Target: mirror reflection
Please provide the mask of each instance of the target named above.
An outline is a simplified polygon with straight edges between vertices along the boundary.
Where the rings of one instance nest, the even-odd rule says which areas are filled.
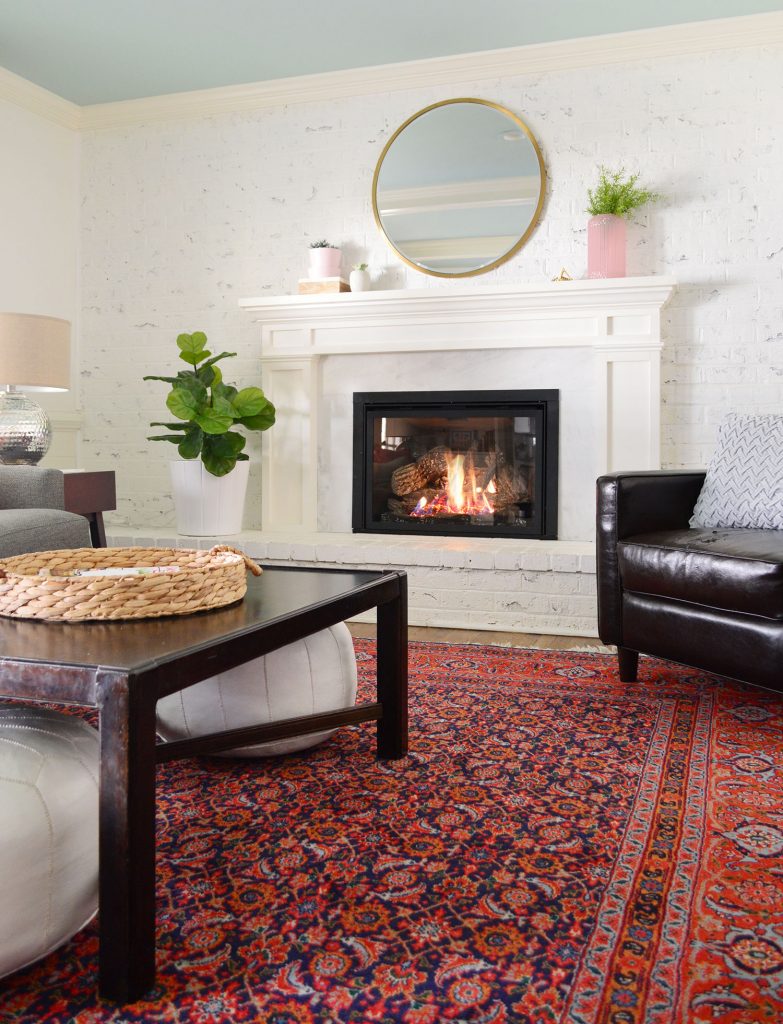
[[[543,203],[545,172],[539,148],[524,123],[506,108],[478,99],[457,99],[435,104],[417,113],[396,131],[380,156],[373,182],[373,205],[377,223],[398,255],[412,267],[435,276],[458,277],[487,272],[511,257],[524,244],[536,224]]]

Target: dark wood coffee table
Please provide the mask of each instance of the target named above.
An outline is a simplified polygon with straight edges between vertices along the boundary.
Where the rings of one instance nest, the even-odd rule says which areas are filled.
[[[179,617],[128,622],[51,623],[0,618],[0,696],[70,703],[98,708],[100,724],[100,995],[116,1001],[133,1001],[147,992],[155,981],[155,771],[156,763],[368,721],[377,721],[377,757],[396,760],[407,753],[407,580],[404,573],[270,568],[260,578],[249,578],[246,599],[225,609]],[[351,708],[166,743],[156,740],[155,709],[158,699],[376,606],[378,619],[377,699]]]

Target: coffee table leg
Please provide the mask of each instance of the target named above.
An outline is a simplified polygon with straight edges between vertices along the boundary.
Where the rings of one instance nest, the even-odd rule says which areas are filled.
[[[384,709],[377,727],[377,755],[379,759],[398,759],[404,757],[408,750],[408,663],[407,640],[407,577],[402,573],[399,578],[399,594],[395,599],[378,606],[377,613],[377,684],[378,700]]]
[[[114,672],[98,672],[101,757],[100,804],[100,909],[99,989],[102,997],[119,1002],[128,1002],[139,998],[154,986],[155,977],[155,704],[131,698],[128,676]]]

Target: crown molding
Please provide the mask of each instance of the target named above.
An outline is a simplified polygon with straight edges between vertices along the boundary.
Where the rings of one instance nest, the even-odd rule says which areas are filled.
[[[0,66],[0,100],[4,100],[40,116],[60,126],[77,132],[81,126],[81,107],[27,80]]]
[[[294,77],[80,107],[0,67],[0,97],[72,130],[96,130],[255,110],[297,103],[320,102],[370,94],[439,86],[448,88],[472,81],[648,60],[754,46],[774,45],[783,42],[783,11],[765,13],[514,47],[451,56]]]

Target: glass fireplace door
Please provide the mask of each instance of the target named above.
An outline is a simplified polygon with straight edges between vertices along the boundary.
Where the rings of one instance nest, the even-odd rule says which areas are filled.
[[[550,537],[556,535],[557,407],[556,392],[454,392],[446,393],[363,394],[355,396],[354,530],[399,533]]]

